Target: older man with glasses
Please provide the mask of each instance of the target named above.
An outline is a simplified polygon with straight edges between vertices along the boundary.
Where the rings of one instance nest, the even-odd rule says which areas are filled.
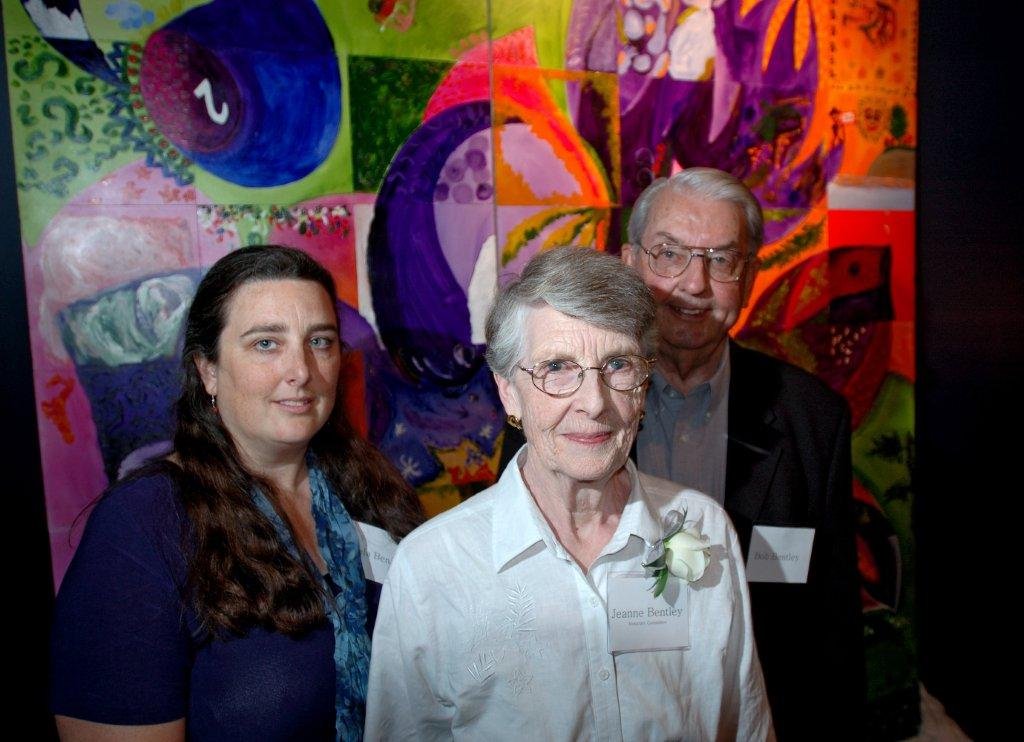
[[[739,534],[747,562],[755,635],[779,739],[854,738],[859,734],[864,694],[864,657],[851,490],[850,412],[844,399],[811,374],[730,341],[729,333],[750,297],[757,269],[757,253],[763,242],[763,215],[757,199],[739,179],[717,169],[694,167],[650,184],[634,205],[621,258],[636,269],[655,295],[659,336],[657,362],[646,394],[646,417],[634,451],[639,470],[700,490],[725,506]]]

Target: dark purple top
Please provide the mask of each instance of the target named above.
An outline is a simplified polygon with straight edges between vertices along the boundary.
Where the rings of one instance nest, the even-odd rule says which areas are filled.
[[[328,620],[299,640],[257,628],[242,637],[211,640],[200,629],[197,615],[182,595],[186,569],[182,546],[187,519],[171,478],[158,473],[115,486],[98,502],[57,596],[52,640],[51,699],[53,713],[108,724],[157,724],[187,717],[188,738],[224,740],[334,739],[335,733],[335,676],[333,631]]]

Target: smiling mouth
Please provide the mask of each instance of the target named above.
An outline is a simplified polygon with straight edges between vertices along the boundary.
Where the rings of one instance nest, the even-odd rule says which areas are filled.
[[[689,308],[672,305],[664,305],[676,315],[684,317],[700,317],[710,311],[710,309]]]
[[[296,411],[298,412],[307,410],[313,405],[313,398],[304,398],[302,399],[291,399],[277,400],[276,404],[290,411]]]
[[[563,434],[566,438],[574,442],[589,445],[601,444],[610,439],[612,435],[612,431],[603,431],[605,432],[585,433],[569,433]]]

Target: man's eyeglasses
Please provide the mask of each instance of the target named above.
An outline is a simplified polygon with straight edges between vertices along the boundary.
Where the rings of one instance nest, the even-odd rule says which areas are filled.
[[[706,261],[710,278],[719,282],[734,282],[740,279],[744,264],[750,257],[733,248],[693,248],[666,242],[653,245],[650,249],[640,247],[648,256],[650,269],[657,275],[668,278],[675,278],[685,272],[694,257],[702,258]]]
[[[574,361],[563,359],[553,359],[540,362],[529,368],[519,366],[520,370],[528,373],[537,389],[551,396],[560,397],[572,394],[581,387],[586,371],[597,370],[602,382],[611,389],[624,392],[636,389],[649,379],[655,358],[646,358],[641,356],[628,354],[609,358],[601,367],[583,367]]]

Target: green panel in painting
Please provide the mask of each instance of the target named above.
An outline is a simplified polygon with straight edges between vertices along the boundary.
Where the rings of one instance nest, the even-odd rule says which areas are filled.
[[[107,172],[137,157],[109,116],[108,85],[83,72],[58,54],[37,35],[28,33],[6,38],[13,149],[23,236],[30,242],[36,240],[43,227],[66,201]]]
[[[441,79],[451,66],[446,62],[422,60],[353,56],[348,59],[349,98],[354,114],[352,118],[352,147],[355,190],[359,192],[375,192],[381,183],[391,159],[403,143],[420,123],[426,105]]]
[[[386,56],[447,61],[457,59],[464,50],[488,40],[488,0],[399,0],[381,5],[391,7],[382,14],[371,8],[376,4],[370,0],[347,0],[343,2],[319,2],[319,7],[338,45],[352,55],[381,57]]]

